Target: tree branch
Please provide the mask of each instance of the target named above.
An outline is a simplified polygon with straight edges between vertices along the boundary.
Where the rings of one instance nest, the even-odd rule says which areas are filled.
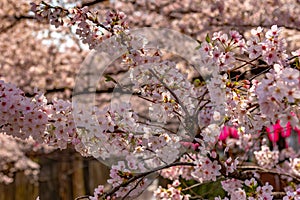
[[[237,24],[225,22],[217,23],[212,23],[214,22],[210,23],[211,26],[224,27],[235,27],[252,28],[257,28],[259,26],[265,28],[270,28],[271,25],[257,24]],[[286,25],[281,24],[278,26],[282,27],[286,28],[284,29],[295,30],[300,31],[300,27],[296,27],[285,24]]]
[[[96,5],[96,4],[104,2],[108,2],[110,0],[95,0],[93,1],[85,2],[81,4],[81,7],[90,6]]]
[[[131,183],[141,178],[143,178],[153,173],[170,167],[177,166],[197,166],[193,163],[183,162],[176,162],[164,166],[158,167],[152,170],[143,173],[137,174],[139,175],[134,176],[113,189],[103,195],[106,197],[113,195],[116,192],[122,187],[126,187],[127,186]]]

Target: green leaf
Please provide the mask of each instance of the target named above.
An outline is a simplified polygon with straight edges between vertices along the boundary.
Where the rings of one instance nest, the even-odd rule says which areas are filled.
[[[300,64],[298,56],[295,60],[295,65],[297,69],[300,69]]]
[[[201,80],[199,79],[195,79],[193,83],[195,87],[197,87],[201,86]]]
[[[108,75],[104,75],[104,77],[107,79],[104,81],[109,82],[111,81],[117,84],[117,81],[115,79]]]
[[[205,40],[208,44],[209,42],[210,44],[211,40],[208,33],[207,34]]]
[[[197,39],[196,41],[198,42],[201,47],[201,45],[202,43],[203,42]]]
[[[199,50],[201,47],[202,43],[203,42],[197,39],[197,41],[199,44],[195,49],[195,50]]]

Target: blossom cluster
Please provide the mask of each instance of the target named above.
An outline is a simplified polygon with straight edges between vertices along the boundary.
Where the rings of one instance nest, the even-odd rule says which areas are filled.
[[[295,69],[289,68],[285,68],[281,65],[275,64],[273,69],[270,70],[270,72],[266,74],[266,78],[256,85],[256,93],[258,97],[258,103],[260,104],[261,112],[267,116],[271,116],[270,121],[274,123],[280,118],[280,125],[285,127],[289,121],[292,128],[299,128],[299,121],[297,113],[298,106],[297,101],[298,103],[300,97],[299,88],[299,71]]]
[[[226,181],[222,181],[222,186],[227,193],[228,191],[228,195],[229,193],[230,199],[236,200],[239,199],[247,200],[246,199],[250,200],[259,199],[266,199],[270,200],[274,198],[273,197],[272,193],[273,187],[268,183],[262,186],[259,186],[257,182],[254,178],[249,179],[251,180],[248,179],[243,182],[235,179],[227,179]],[[220,200],[223,198],[217,197],[216,196],[215,200]],[[227,196],[224,199],[228,200]]]
[[[125,19],[125,14],[121,12],[107,12],[106,17],[104,22],[100,22],[99,17],[97,13],[93,13],[89,11],[88,7],[80,8],[72,8],[68,10],[58,6],[52,6],[44,2],[40,4],[31,3],[31,11],[34,12],[36,18],[40,20],[47,20],[56,27],[62,26],[65,24],[72,26],[77,25],[76,34],[81,38],[82,42],[89,45],[90,49],[94,49],[99,46],[102,41],[111,37],[111,36],[121,34],[125,32],[128,28]]]
[[[32,11],[40,18],[47,19],[56,26],[62,26],[67,17],[70,26],[77,24],[76,33],[84,43],[89,44],[90,49],[97,49],[104,39],[113,38],[117,44],[121,43],[126,46],[128,51],[123,56],[123,64],[127,66],[135,94],[149,104],[149,119],[141,119],[129,103],[114,103],[100,110],[95,107],[90,108],[77,104],[75,114],[69,101],[58,100],[48,103],[44,95],[36,91],[32,98],[26,97],[22,91],[11,84],[0,81],[0,132],[24,139],[31,137],[37,141],[62,149],[66,148],[70,144],[83,155],[90,155],[112,165],[108,182],[112,187],[112,193],[104,193],[104,186],[99,186],[91,199],[97,199],[104,196],[111,198],[133,198],[142,192],[148,185],[147,175],[159,171],[162,176],[174,182],[165,189],[160,186],[153,195],[158,199],[193,199],[192,194],[185,194],[179,179],[195,181],[199,184],[221,181],[222,190],[226,192],[226,199],[273,199],[273,186],[257,180],[256,172],[244,173],[240,165],[245,161],[256,159],[259,166],[266,170],[272,169],[279,162],[280,152],[265,145],[261,139],[269,136],[263,131],[267,127],[273,126],[280,120],[280,126],[286,126],[299,131],[299,102],[300,98],[299,69],[291,67],[285,47],[285,42],[280,36],[282,29],[273,24],[270,30],[265,31],[260,27],[251,31],[251,36],[247,39],[236,31],[214,33],[212,39],[208,36],[198,49],[200,66],[211,72],[210,80],[206,80],[200,87],[193,84],[174,62],[164,60],[162,53],[158,50],[151,51],[144,47],[144,42],[136,41],[130,36],[123,12],[108,13],[104,23],[100,23],[97,17],[85,8],[77,8],[68,10],[43,3],[40,5],[32,4]],[[217,145],[218,139],[223,140],[229,135],[239,141],[235,144],[245,153],[238,159],[233,156],[240,154],[224,142],[220,152]],[[253,75],[249,78],[231,77],[231,73],[243,68],[240,74],[245,73],[247,67],[251,69],[267,69],[259,76]],[[285,166],[299,177],[299,160],[296,156],[287,162],[291,165],[277,166],[275,173],[282,173]],[[172,120],[182,126],[175,131],[166,125]],[[286,198],[297,198],[295,192],[288,192]],[[236,130],[225,131],[227,126],[235,126]],[[119,80],[112,80],[115,84],[122,87]],[[293,181],[298,182],[293,176],[286,174]]]
[[[300,198],[299,189],[297,189],[297,190],[293,192],[289,191],[287,191],[287,195],[283,197],[283,200],[295,200]]]
[[[3,132],[7,132],[11,135],[24,139],[28,138],[31,134],[38,142],[43,142],[42,137],[46,128],[47,120],[48,120],[47,109],[43,109],[47,102],[45,98],[42,94],[36,94],[34,98],[29,98],[25,97],[24,93],[14,85],[5,83],[4,81],[0,81],[1,111],[1,118],[0,127]]]
[[[261,166],[265,167],[267,169],[273,168],[278,162],[279,158],[279,152],[278,150],[270,151],[269,147],[267,146],[262,146],[260,151],[255,151],[254,153],[255,157],[258,162],[258,165]]]
[[[252,37],[246,42],[249,46],[247,50],[249,53],[249,58],[252,59],[262,56],[262,59],[269,65],[276,63],[283,65],[285,65],[286,60],[288,56],[286,53],[285,46],[285,40],[281,38],[279,38],[279,36],[282,30],[282,28],[278,28],[277,25],[273,25],[270,30],[266,31],[264,39],[262,36],[263,32],[263,29],[260,27],[251,31]]]
[[[220,171],[221,167],[218,163],[217,159],[212,162],[209,158],[202,157],[202,156],[198,158],[197,159],[195,162],[196,166],[195,166],[194,170],[191,175],[198,181],[201,182],[208,181],[213,180],[211,181],[216,181],[216,178],[221,175]]]
[[[123,103],[113,103],[110,107],[106,107],[101,110],[95,108],[92,110],[87,109],[78,105],[74,118],[76,122],[78,136],[84,145],[86,150],[86,153],[111,164],[118,164],[119,159],[126,161],[126,165],[130,171],[144,171],[151,168],[160,166],[164,163],[171,163],[176,159],[180,152],[180,136],[172,135],[172,132],[165,129],[159,126],[150,126],[146,123],[139,121],[137,114],[133,112],[130,104],[122,102]],[[143,162],[139,162],[142,160],[146,160]]]
[[[67,148],[67,144],[71,143],[76,147],[80,142],[77,135],[71,112],[71,106],[70,102],[61,100],[54,100],[52,104],[48,104],[47,100],[43,94],[37,91],[35,91],[34,97],[26,97],[23,91],[22,91],[14,85],[0,81],[0,97],[1,95],[0,104],[1,104],[0,111],[1,115],[0,124],[0,131],[21,139],[26,139],[31,137],[36,141],[40,143],[45,143],[57,148],[63,149]]]
[[[287,55],[284,48],[284,41],[278,37],[281,29],[276,26],[272,26],[272,28],[263,35],[261,27],[252,31],[252,37],[247,41],[239,42],[240,37],[231,36],[230,40],[226,34],[216,33],[212,39],[213,42],[208,41],[200,46],[200,51],[203,55],[200,62],[205,65],[217,70],[213,71],[211,82],[207,83],[214,109],[211,115],[214,121],[222,121],[224,118],[227,123],[238,127],[233,137],[238,139],[238,144],[242,149],[249,145],[246,149],[257,148],[251,140],[255,140],[258,135],[258,131],[275,123],[280,119],[280,125],[291,129],[298,130],[299,124],[299,108],[298,104],[299,100],[299,71],[288,66]],[[237,61],[233,62],[236,65],[231,65],[231,62],[226,62],[226,51],[230,51],[233,57],[235,54],[234,49],[240,50],[239,53],[244,52],[250,59],[254,60],[261,59],[270,68],[265,72],[266,76],[251,81],[238,82],[234,82],[226,74],[220,75],[215,71],[233,70],[238,67]],[[230,192],[223,187],[229,194],[231,199],[254,199],[259,197],[265,199],[273,199],[271,192],[273,187],[267,183],[266,185],[257,187],[251,186],[252,194],[248,191],[241,188]],[[196,164],[198,171],[193,171],[194,178],[199,177],[198,181],[209,180],[213,179],[215,181],[217,176],[221,175],[220,170],[221,166],[207,158],[204,157],[205,163],[198,158]],[[279,151],[276,150],[270,151],[268,146],[262,146],[262,150],[253,151],[255,157],[259,165],[267,169],[273,168],[278,163],[279,157]],[[163,176],[172,180],[178,179],[182,173],[180,167],[172,167],[163,171]],[[211,124],[202,133],[202,138],[195,140],[200,143],[199,149],[201,149],[202,141],[211,142],[215,142],[214,137],[209,136],[212,131],[206,132],[215,124]],[[232,169],[228,169],[230,173],[236,171],[237,162]],[[267,128],[268,134],[276,133],[276,129],[271,130]],[[277,105],[266,106],[265,103],[271,103],[273,100]],[[250,187],[249,183],[246,181],[245,186]],[[246,92],[240,88],[250,89]],[[221,139],[225,138],[230,134],[224,135]],[[296,164],[293,164],[293,169],[296,169]],[[218,50],[223,48],[223,53]],[[264,86],[265,91],[260,90]],[[245,161],[250,157],[244,157]],[[160,199],[158,194],[156,199]],[[162,189],[158,190],[163,193]],[[275,96],[280,93],[282,95]],[[297,163],[296,159],[293,163]],[[277,81],[280,86],[277,86]]]
[[[190,196],[189,194],[183,194],[182,195],[181,190],[178,186],[180,185],[180,182],[177,180],[172,183],[174,184],[169,184],[167,189],[165,189],[160,186],[158,188],[154,193],[154,197],[157,199],[166,200],[164,199],[181,200],[188,200]]]
[[[13,139],[12,137],[7,135],[3,135],[0,139],[0,143],[1,147],[8,147],[6,148],[1,148],[0,151],[1,160],[0,163],[0,182],[3,183],[8,184],[13,182],[14,173],[23,171],[26,176],[29,176],[31,181],[34,182],[38,181],[39,165],[35,162],[30,159],[25,153],[32,150],[34,146],[37,146],[35,141],[31,140],[22,143],[16,140],[18,139]],[[33,150],[37,151],[38,147]]]

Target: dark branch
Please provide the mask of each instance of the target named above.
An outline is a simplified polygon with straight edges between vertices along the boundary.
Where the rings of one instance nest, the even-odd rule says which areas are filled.
[[[220,22],[222,23],[210,23],[211,26],[224,27],[233,27],[237,28],[235,27],[250,28],[257,28],[259,26],[266,28],[270,28],[270,25],[260,24],[239,24],[224,22]],[[284,27],[285,29],[294,30],[300,31],[300,27],[288,25],[286,24],[278,24],[280,27]]]
[[[126,187],[127,186],[131,183],[141,178],[143,178],[151,174],[164,169],[175,166],[195,166],[195,164],[194,163],[182,162],[174,162],[176,163],[171,163],[171,164],[156,168],[147,172],[141,173],[135,176],[134,176],[113,189],[107,193],[103,194],[107,197],[112,195],[116,192],[122,187]]]
[[[5,33],[16,25],[23,20],[28,19],[35,19],[35,17],[31,15],[22,15],[20,16],[1,16],[2,19],[8,19],[8,21],[12,21],[12,23],[7,26],[0,29],[0,34]]]
[[[95,1],[91,1],[82,3],[81,7],[82,6],[83,7],[88,6],[92,6],[102,2],[108,1],[110,0],[93,0]]]

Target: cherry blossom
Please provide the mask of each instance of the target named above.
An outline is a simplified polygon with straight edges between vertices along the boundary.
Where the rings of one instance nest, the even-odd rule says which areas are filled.
[[[67,9],[42,2],[41,4],[31,4],[35,17],[40,20],[45,20],[56,27],[75,27],[75,32],[83,43],[96,50],[106,45],[103,41],[113,38],[112,46],[126,46],[127,50],[122,59],[122,66],[128,70],[135,95],[140,99],[148,103],[149,119],[142,118],[130,103],[114,103],[104,108],[95,107],[90,110],[82,106],[74,115],[71,102],[59,99],[48,100],[42,92],[35,91],[32,97],[26,96],[25,92],[14,85],[0,80],[0,127],[1,133],[22,139],[33,139],[37,142],[49,145],[55,148],[62,149],[72,146],[84,156],[91,156],[111,163],[110,178],[107,182],[112,186],[111,190],[105,191],[102,185],[95,189],[93,199],[133,198],[141,193],[151,182],[147,176],[156,172],[173,182],[164,188],[160,185],[154,193],[156,199],[194,199],[193,194],[186,194],[188,186],[181,184],[185,181],[193,181],[199,184],[221,181],[221,186],[225,193],[224,199],[273,199],[273,186],[267,182],[263,183],[255,170],[262,172],[270,170],[274,173],[285,176],[288,180],[299,184],[299,155],[290,151],[293,156],[290,160],[282,160],[281,151],[275,142],[291,136],[291,130],[299,131],[299,102],[300,98],[299,71],[297,67],[293,67],[297,62],[298,50],[290,56],[287,50],[286,40],[282,36],[284,28],[266,22],[270,29],[265,25],[252,30],[248,36],[232,30],[228,33],[221,31],[213,33],[211,39],[209,33],[196,51],[200,54],[199,63],[211,73],[209,79],[198,85],[192,83],[187,73],[171,61],[166,61],[162,52],[158,49],[145,49],[146,41],[132,37],[124,13],[119,11],[106,13],[105,17],[100,20],[96,12],[90,11],[87,7]],[[228,5],[220,1],[217,6],[209,11],[214,15],[217,9],[221,14]],[[107,78],[115,85],[124,90],[128,89],[119,78]],[[293,188],[294,192],[288,191],[284,199],[297,198],[298,192]],[[257,74],[246,74],[249,69],[264,69]],[[242,165],[246,160],[258,164],[254,166]],[[3,182],[11,182],[11,177],[3,174]],[[35,170],[39,167],[28,161],[27,165]],[[174,120],[181,128],[169,126]],[[22,163],[15,162],[16,168],[23,169]],[[273,142],[271,147],[267,143],[267,137]],[[253,3],[247,1],[248,7],[254,7]],[[212,18],[209,23],[218,23]],[[240,74],[232,78],[233,72]],[[293,25],[298,23],[294,18]],[[288,129],[283,132],[282,127]]]

